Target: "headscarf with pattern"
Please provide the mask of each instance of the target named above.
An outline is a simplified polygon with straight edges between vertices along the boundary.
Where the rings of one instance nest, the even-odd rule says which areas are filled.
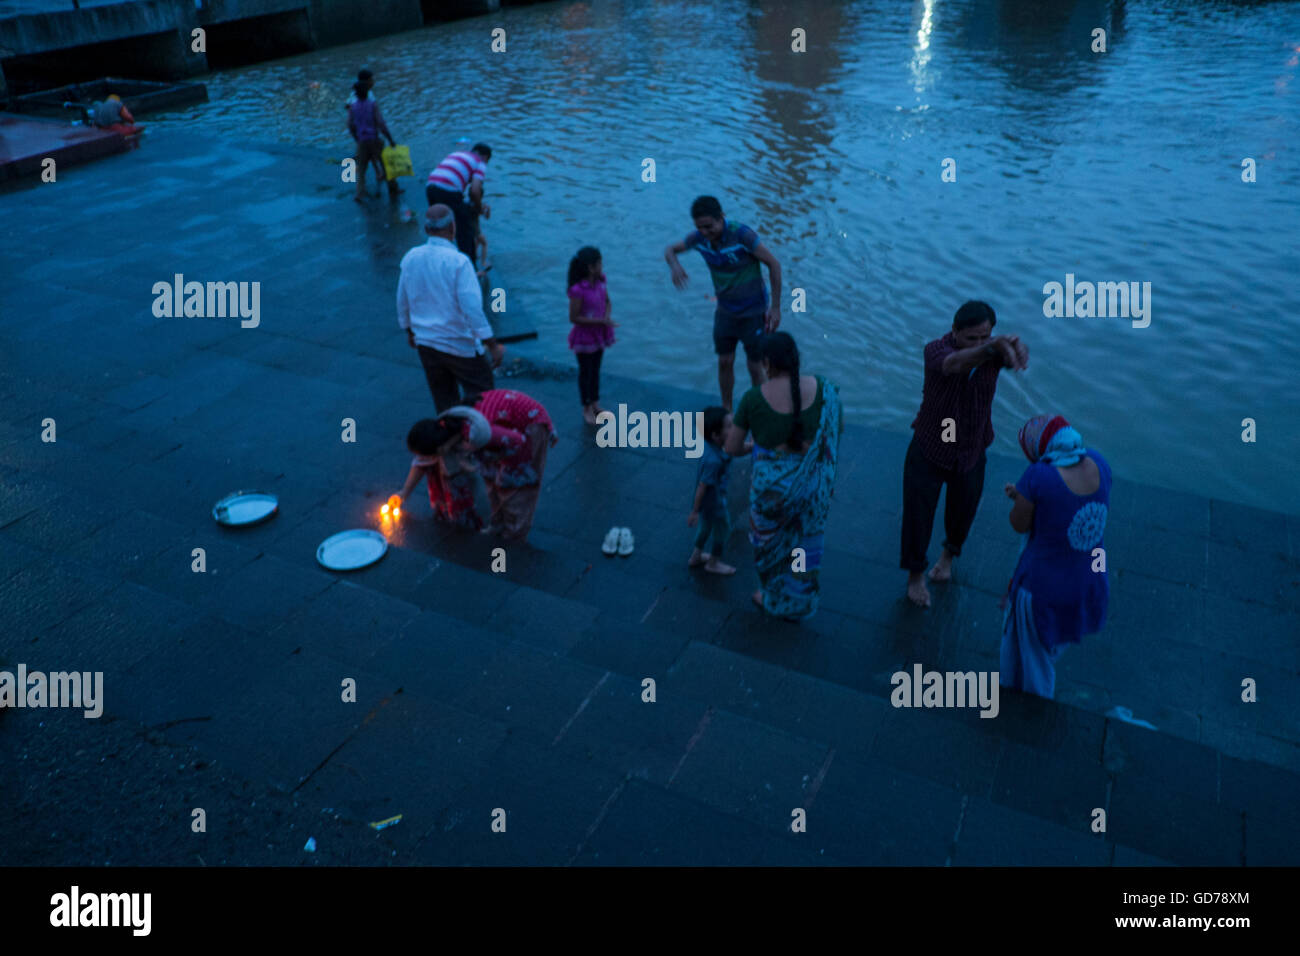
[[[1019,444],[1030,463],[1041,463],[1062,467],[1076,464],[1084,457],[1086,450],[1081,435],[1061,416],[1038,415],[1030,418],[1019,431]]]

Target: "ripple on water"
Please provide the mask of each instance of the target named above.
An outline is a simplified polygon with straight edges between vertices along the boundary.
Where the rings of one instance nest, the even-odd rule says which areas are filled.
[[[563,2],[519,9],[211,75],[208,105],[150,119],[243,140],[294,142],[339,157],[349,151],[343,110],[349,79],[363,62],[376,70],[385,117],[421,167],[429,167],[461,136],[484,138],[498,150],[489,174],[494,217],[485,225],[500,275],[542,332],[535,353],[567,361],[564,273],[571,252],[588,243],[602,247],[621,326],[608,370],[708,391],[714,387],[708,275],[698,258],[685,262],[693,283],[686,294],[672,289],[660,252],[692,227],[686,209],[695,194],[714,193],[732,216],[755,227],[785,265],[785,289],[806,289],[808,313],[784,316],[812,366],[839,381],[852,419],[906,430],[919,402],[922,345],[945,330],[957,305],[968,296],[989,299],[1000,315],[999,329],[1024,335],[1034,354],[1029,373],[1004,377],[995,416],[1000,451],[1015,453],[1014,434],[1024,416],[1051,408],[1073,416],[1124,476],[1293,511],[1297,361],[1286,343],[1295,324],[1300,175],[1275,158],[1300,139],[1291,49],[1276,38],[1296,34],[1286,4],[1156,9],[1132,6],[1110,32],[1124,39],[1102,61],[1070,46],[1065,14],[1004,7],[991,31],[986,3],[936,4],[926,35],[920,5],[881,1],[807,8],[809,54],[794,56],[780,4],[720,0],[711,4],[596,5]],[[1042,285],[1071,272],[1081,279],[1152,282],[1152,325],[1141,330],[1120,319],[1049,319],[1042,316]],[[487,53],[487,24],[508,27],[508,54]],[[1261,441],[1242,450],[1239,422],[1245,416],[1261,422]],[[1260,161],[1259,183],[1241,184],[1239,161],[1248,154]],[[939,181],[944,157],[957,160],[957,183]],[[657,182],[640,181],[645,157],[656,160]]]

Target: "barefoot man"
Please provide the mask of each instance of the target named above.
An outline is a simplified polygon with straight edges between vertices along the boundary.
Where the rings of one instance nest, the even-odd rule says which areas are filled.
[[[722,408],[732,411],[735,352],[738,341],[743,345],[752,384],[757,388],[764,380],[758,346],[763,335],[776,330],[780,322],[781,268],[779,263],[753,230],[742,224],[725,219],[719,201],[711,196],[700,196],[693,202],[690,212],[696,228],[684,239],[665,248],[665,258],[670,267],[672,280],[678,289],[686,288],[687,276],[676,255],[693,248],[701,253],[710,271],[716,294],[714,340],[718,361],[718,376]],[[772,300],[769,305],[759,263],[768,266]]]
[[[907,592],[912,603],[925,608],[931,602],[924,575],[935,513],[942,488],[947,485],[944,519],[945,537],[942,554],[928,574],[933,582],[949,581],[953,559],[959,555],[974,518],[982,492],[986,460],[985,451],[994,439],[990,413],[1000,369],[1022,370],[1027,366],[1028,349],[1017,336],[991,336],[996,317],[993,308],[981,301],[967,301],[956,311],[951,332],[925,345],[923,399],[913,424],[914,436],[906,454],[900,566],[909,573]]]

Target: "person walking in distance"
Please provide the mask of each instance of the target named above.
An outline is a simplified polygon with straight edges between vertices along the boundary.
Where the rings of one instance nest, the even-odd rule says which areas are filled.
[[[358,72],[358,80],[353,86],[353,93],[347,104],[348,128],[357,144],[356,164],[357,184],[356,200],[361,202],[365,196],[365,181],[368,168],[374,166],[377,182],[386,182],[390,199],[396,199],[401,191],[396,179],[388,180],[382,159],[382,144],[380,134],[387,138],[390,146],[394,145],[394,140],[379,109],[379,104],[373,94],[374,79],[370,70],[364,69]]]

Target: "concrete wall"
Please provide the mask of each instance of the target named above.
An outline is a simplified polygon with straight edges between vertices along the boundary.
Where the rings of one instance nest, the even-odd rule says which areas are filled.
[[[39,53],[44,51],[86,45],[136,36],[177,30],[191,21],[194,10],[193,1],[187,4],[173,0],[137,0],[133,2],[89,7],[78,10],[70,8],[48,13],[22,15],[0,19],[0,56],[6,57]]]
[[[425,22],[433,22],[451,20],[498,11],[502,4],[502,0],[423,0],[422,5]]]
[[[310,51],[318,46],[313,34],[311,21],[304,0],[298,0],[295,7],[284,9],[284,4],[275,4],[276,8],[256,15],[211,20],[205,23],[207,63],[210,69],[222,69]]]
[[[196,9],[194,0],[128,0],[120,3],[0,18],[0,98],[7,96],[5,65],[13,78],[38,76],[52,86],[87,78],[70,74],[97,66],[101,58],[111,66],[99,72],[121,76],[178,78],[208,71],[208,57],[191,51],[191,31],[199,26],[219,35],[249,37],[260,30],[260,42],[250,45],[246,62],[413,29],[429,22],[498,11],[502,0],[203,0],[202,9]],[[237,23],[260,18],[243,32]]]
[[[359,3],[341,3],[336,0],[310,0],[308,7],[317,45],[323,47],[344,44],[383,35],[417,28],[423,25],[420,0],[371,0]]]
[[[254,18],[308,7],[308,0],[204,0],[202,9],[196,12],[198,20],[201,24],[215,23]],[[189,2],[189,6],[193,11],[194,3]]]
[[[60,70],[69,76],[78,68],[91,67],[98,56],[135,67],[135,74],[145,77],[177,77],[203,72],[208,68],[204,55],[190,51],[190,30],[197,25],[193,0],[138,0],[131,2],[11,17],[0,19],[0,87],[4,87],[4,62],[9,61],[10,73],[27,73],[33,65],[42,75],[48,70],[54,85],[60,85]],[[118,75],[131,71],[118,68],[106,71]]]

